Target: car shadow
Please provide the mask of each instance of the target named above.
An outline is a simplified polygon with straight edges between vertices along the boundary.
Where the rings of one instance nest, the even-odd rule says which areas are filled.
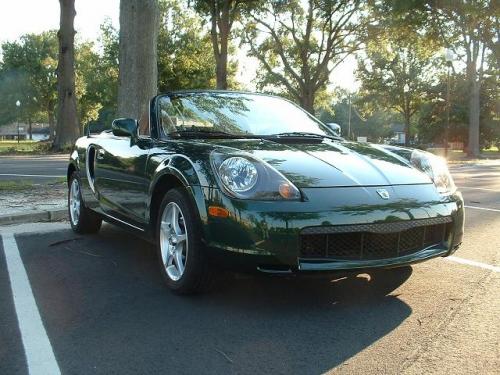
[[[326,308],[336,305],[347,306],[373,302],[388,295],[404,283],[412,275],[412,268],[408,266],[400,268],[383,270],[369,270],[356,272],[336,273],[327,275],[279,276],[272,276],[257,274],[231,274],[221,275],[208,292],[207,296],[212,299],[221,297],[221,303],[228,301],[232,306],[237,301],[243,304],[249,302],[253,305],[257,302],[264,305],[269,304],[277,305],[284,304],[296,305],[305,304],[311,308]]]
[[[121,230],[106,225],[99,235],[79,237],[67,230],[55,235],[24,236],[18,240],[22,255],[42,317],[63,373],[161,373],[170,372],[193,373],[323,373],[336,367],[390,333],[411,315],[412,309],[393,292],[411,276],[412,268],[358,274],[336,275],[330,278],[276,277],[245,275],[226,275],[220,278],[210,293],[185,297],[173,295],[163,285],[152,246]]]

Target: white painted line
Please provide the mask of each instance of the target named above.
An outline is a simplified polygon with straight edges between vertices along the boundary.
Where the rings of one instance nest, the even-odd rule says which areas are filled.
[[[495,272],[500,272],[500,267],[479,262],[462,258],[454,256],[448,256],[450,257],[445,257],[444,259],[458,263],[477,267],[489,270]]]
[[[459,189],[469,189],[482,190],[487,191],[496,192],[500,193],[500,190],[491,189],[485,188],[469,187],[465,186],[460,186]]]
[[[464,205],[465,208],[469,208],[474,209],[483,210],[496,212],[500,212],[500,209],[486,208],[482,207],[472,206]]]
[[[27,362],[28,370],[30,375],[54,374],[55,375],[60,374],[60,370],[54,355],[52,347],[42,322],[24,265],[20,256],[18,247],[13,234],[4,234],[2,238],[5,256],[17,318]]]
[[[53,178],[66,177],[66,175],[42,175],[24,174],[4,174],[0,173],[0,176],[4,176],[19,177],[44,177]]]
[[[0,235],[10,234],[29,233],[33,234],[36,233],[43,233],[63,230],[67,230],[70,228],[69,223],[65,222],[49,222],[45,223],[27,223],[11,225],[4,226],[0,226]]]

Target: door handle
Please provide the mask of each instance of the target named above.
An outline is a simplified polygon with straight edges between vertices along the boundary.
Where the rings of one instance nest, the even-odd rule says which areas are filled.
[[[104,159],[105,151],[104,149],[99,149],[97,157],[97,159],[101,160]]]

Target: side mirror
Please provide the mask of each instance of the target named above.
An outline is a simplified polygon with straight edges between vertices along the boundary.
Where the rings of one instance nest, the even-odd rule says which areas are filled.
[[[340,136],[341,134],[341,129],[340,125],[339,125],[335,123],[326,123],[327,127],[335,134]]]
[[[112,122],[112,131],[113,135],[117,136],[121,136],[130,137],[133,139],[137,138],[138,134],[138,124],[137,120],[129,118],[122,118],[116,119]]]

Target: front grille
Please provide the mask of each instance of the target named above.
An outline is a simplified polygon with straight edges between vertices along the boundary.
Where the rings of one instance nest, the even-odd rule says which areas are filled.
[[[323,258],[343,260],[368,260],[389,258],[412,254],[425,248],[443,243],[448,239],[452,226],[451,217],[439,218],[391,223],[369,224],[323,227],[309,227],[302,230],[300,237],[300,256],[304,258]]]

